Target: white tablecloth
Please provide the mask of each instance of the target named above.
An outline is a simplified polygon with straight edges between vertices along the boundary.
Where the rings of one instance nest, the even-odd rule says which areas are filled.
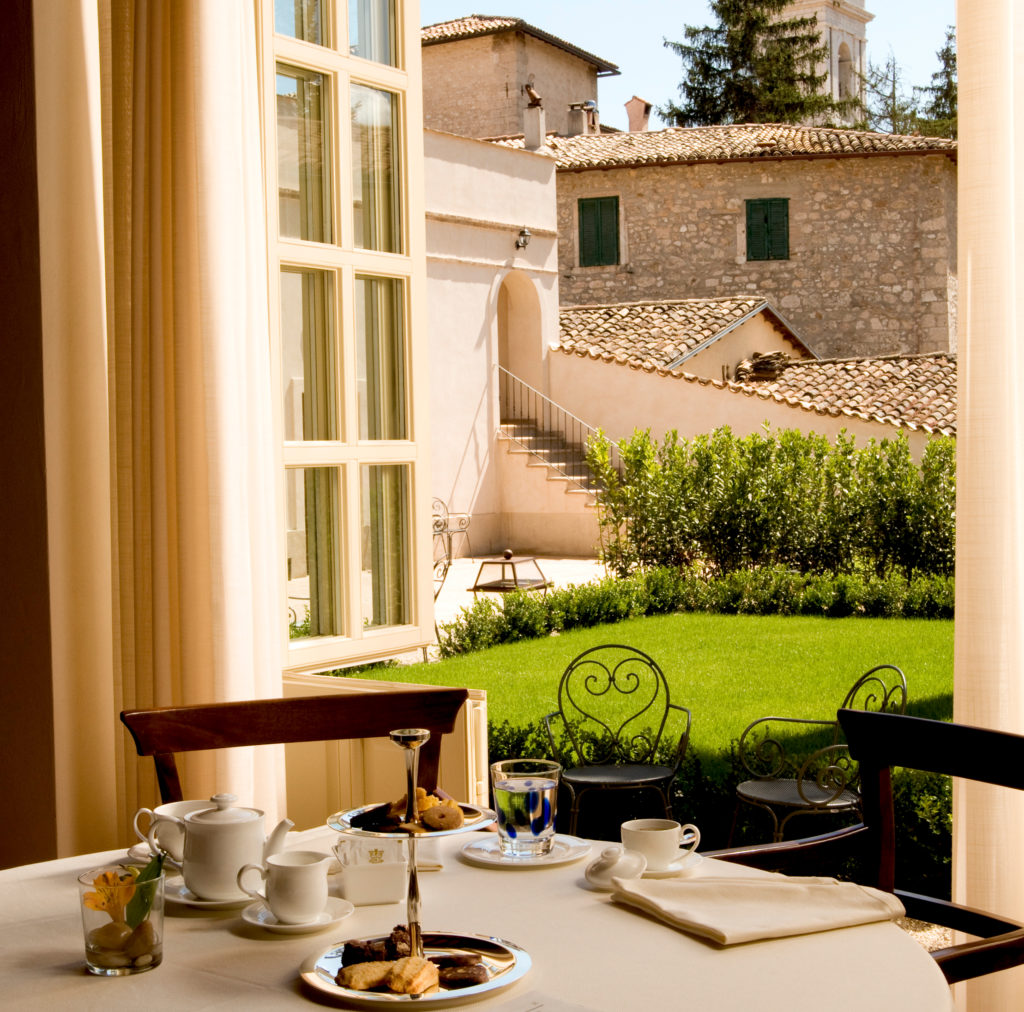
[[[466,864],[456,854],[474,834],[435,840],[444,860],[444,870],[420,874],[424,930],[494,935],[522,945],[534,959],[531,973],[508,989],[467,1007],[506,1012],[626,1012],[656,1010],[829,1012],[921,1009],[936,1012],[954,1008],[943,977],[928,954],[892,923],[878,923],[809,935],[722,948],[694,939],[582,887],[586,859],[574,864],[527,870],[484,869]],[[167,907],[163,964],[153,971],[125,978],[97,978],[85,973],[76,874],[123,855],[122,851],[31,865],[0,872],[0,1004],[9,1009],[86,1010],[254,1010],[309,1006],[319,998],[299,982],[299,967],[308,956],[346,938],[386,933],[405,920],[404,903],[360,908],[336,928],[316,935],[274,935],[245,924],[236,911],[214,913]],[[289,844],[328,851],[336,835],[325,828],[291,836]],[[750,874],[748,869],[706,860],[702,868],[719,875]]]

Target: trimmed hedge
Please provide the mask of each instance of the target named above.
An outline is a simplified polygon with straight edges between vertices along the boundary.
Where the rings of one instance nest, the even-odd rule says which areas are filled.
[[[437,630],[441,657],[449,657],[512,642],[649,615],[683,612],[706,612],[732,614],[890,617],[950,619],[954,612],[954,579],[950,576],[919,576],[909,579],[895,571],[883,577],[858,573],[831,575],[800,574],[783,567],[738,571],[713,578],[693,566],[684,570],[664,568],[641,571],[622,579],[610,577],[596,582],[549,591],[546,595],[512,592],[499,599],[482,598]]]
[[[955,532],[955,440],[946,436],[928,442],[919,465],[913,462],[905,434],[856,447],[854,438],[842,431],[833,443],[818,434],[787,430],[737,437],[726,426],[687,441],[670,431],[659,446],[645,430],[617,443],[619,466],[612,466],[612,444],[600,433],[587,448],[587,461],[596,477],[603,560],[621,577],[643,568],[699,565],[716,574],[779,566],[801,573],[887,573],[953,575]]]

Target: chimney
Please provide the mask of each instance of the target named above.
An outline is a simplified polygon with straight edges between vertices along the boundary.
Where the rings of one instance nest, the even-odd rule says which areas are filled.
[[[581,135],[587,133],[587,114],[583,103],[570,104],[568,113],[567,134],[570,137]]]
[[[627,112],[629,132],[647,132],[649,118],[652,107],[651,103],[634,95],[631,99],[624,104]]]
[[[542,106],[538,103],[529,105],[524,110],[523,116],[524,128],[524,146],[526,150],[537,151],[544,146],[546,133],[545,114]]]

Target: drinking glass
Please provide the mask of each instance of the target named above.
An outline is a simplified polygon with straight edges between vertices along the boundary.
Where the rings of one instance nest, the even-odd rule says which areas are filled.
[[[164,896],[164,875],[161,869],[153,877],[143,878],[138,869],[127,866],[109,866],[94,869],[78,877],[87,969],[93,974],[111,976],[127,975],[146,971],[158,966],[162,959]]]
[[[527,859],[541,857],[550,853],[554,844],[557,793],[561,768],[557,762],[541,759],[510,759],[492,763],[491,773],[500,849],[502,856],[514,859]]]

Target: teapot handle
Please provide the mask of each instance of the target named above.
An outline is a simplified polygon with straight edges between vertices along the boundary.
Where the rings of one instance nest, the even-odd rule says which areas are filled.
[[[156,832],[161,822],[168,822],[176,824],[182,830],[182,839],[184,838],[185,824],[183,820],[176,817],[164,815],[154,815],[147,834],[146,840],[153,855],[164,854],[167,861],[180,871],[184,855],[174,853],[159,844],[156,839]]]

